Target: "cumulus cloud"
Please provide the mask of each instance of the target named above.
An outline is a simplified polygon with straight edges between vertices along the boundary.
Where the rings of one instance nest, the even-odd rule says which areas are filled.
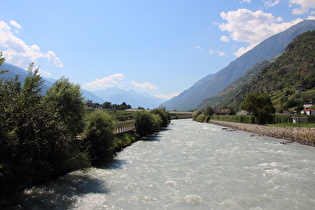
[[[54,65],[60,68],[64,67],[63,66],[63,65],[59,59],[55,54],[53,51],[47,51],[49,52],[45,53],[45,57],[48,58],[49,63]]]
[[[224,11],[220,14],[222,19],[226,21],[226,23],[220,23],[219,28],[223,31],[229,32],[229,39],[236,41],[248,43],[248,46],[241,48],[233,55],[240,56],[253,48],[262,41],[271,36],[278,33],[283,31],[303,20],[304,19],[296,19],[290,22],[281,22],[284,20],[280,17],[275,17],[270,13],[265,13],[261,10],[257,10],[256,12],[246,9],[239,9],[236,11],[230,11],[226,13]]]
[[[167,95],[159,94],[161,95],[155,95],[155,97],[160,98],[164,100],[168,100],[174,97],[179,95],[181,93],[178,92],[176,93],[175,93]]]
[[[112,87],[116,86],[113,84],[117,84],[119,83],[124,79],[124,75],[122,74],[115,74],[99,79],[97,79],[88,83],[84,84],[87,86],[91,88],[108,87]]]
[[[295,4],[296,4],[300,6],[300,8],[294,8],[292,11],[292,13],[297,15],[306,13],[310,11],[311,9],[315,9],[315,1],[313,0],[291,0],[289,1],[292,5],[291,6]]]
[[[223,51],[210,49],[209,52],[209,54],[218,54],[220,56],[226,56],[226,55]]]
[[[230,39],[226,36],[221,36],[220,40],[226,42],[228,42]]]
[[[52,64],[60,68],[63,67],[62,63],[53,51],[42,52],[39,46],[35,44],[31,45],[27,45],[24,41],[14,35],[13,34],[9,25],[3,21],[0,21],[0,47],[4,48],[3,53],[4,57],[5,57],[7,62],[14,64],[23,68],[27,68],[30,63],[35,61],[40,58],[46,58]],[[11,19],[10,25],[16,28],[20,29],[22,27],[15,21]]]
[[[21,29],[22,28],[20,24],[19,24],[15,21],[14,20],[10,20],[10,25],[15,27],[19,29]]]
[[[140,83],[133,81],[130,83],[136,87],[137,87],[145,89],[152,89],[157,90],[158,88],[158,87],[147,82],[143,83]]]
[[[241,3],[246,3],[244,2],[251,3],[251,0],[242,0]]]
[[[264,3],[266,7],[273,7],[280,3],[281,0],[264,0]]]
[[[195,45],[197,46],[194,46],[195,49],[202,50],[201,46]]]

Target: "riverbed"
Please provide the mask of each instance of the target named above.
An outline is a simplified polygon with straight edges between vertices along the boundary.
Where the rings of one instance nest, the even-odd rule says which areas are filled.
[[[91,168],[85,171],[76,171],[44,185],[26,190],[20,201],[17,201],[17,208],[22,209],[313,209],[315,205],[315,148],[295,143],[285,145],[281,144],[283,140],[241,131],[228,131],[217,125],[196,122],[189,120],[174,120],[169,127],[158,134],[137,142],[120,152],[112,162],[99,168]]]

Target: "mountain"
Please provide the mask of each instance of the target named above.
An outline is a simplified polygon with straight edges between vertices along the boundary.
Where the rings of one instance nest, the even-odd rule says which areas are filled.
[[[270,65],[271,62],[266,60],[262,60],[255,65],[246,72],[242,77],[228,85],[227,87],[215,95],[202,101],[196,108],[196,109],[201,110],[205,110],[207,106],[211,106],[214,108],[218,109],[224,106],[228,106],[232,107],[237,110],[239,109],[240,105],[244,99],[243,97],[246,93],[248,89],[251,79],[254,78],[261,69],[269,65]]]
[[[232,82],[236,81],[238,79],[248,70],[261,60],[269,60],[283,53],[289,43],[298,35],[310,30],[315,30],[315,20],[304,20],[288,29],[269,38],[260,43],[254,48],[241,56],[224,68],[218,72],[207,76],[195,83],[194,85],[177,96],[168,101],[163,104],[168,110],[176,109],[185,111],[193,109],[203,101],[204,99],[209,98],[225,88]]]
[[[231,106],[237,110],[238,110],[248,94],[250,93],[257,92],[268,93],[271,97],[273,103],[279,112],[298,107],[305,103],[315,102],[315,30],[297,36],[287,47],[283,54],[274,61],[261,61],[248,71],[239,79],[233,83],[216,95],[203,101],[198,107],[198,109],[204,109],[209,105],[219,108],[226,105]]]
[[[5,62],[1,65],[0,66],[0,71],[5,71],[3,70],[9,71],[3,74],[0,74],[0,78],[9,77],[13,78],[15,75],[19,75],[19,79],[20,81],[24,81],[25,77],[28,75],[28,71],[27,71],[24,69],[9,63]],[[46,93],[47,89],[52,86],[53,83],[49,81],[45,80],[44,81],[42,89],[42,92],[45,93]]]
[[[5,62],[1,65],[0,66],[0,71],[6,70],[9,71],[3,74],[0,74],[0,78],[2,78],[6,77],[6,78],[10,77],[12,78],[16,76],[17,75],[19,75],[19,79],[20,81],[24,81],[25,78],[28,74],[28,72],[24,69],[9,63]],[[81,89],[81,91],[86,100],[91,100],[95,102],[102,103],[105,101],[92,93],[88,91]],[[44,82],[42,87],[42,91],[44,95],[45,94],[48,88],[51,87],[56,80],[51,78],[45,78],[43,77]]]
[[[153,109],[151,108],[156,108],[165,101],[163,100],[145,93],[139,93],[132,90],[129,90],[129,91],[121,89],[117,87],[112,87],[114,88],[109,88],[105,90],[101,90],[95,91],[93,93],[104,100],[105,101],[111,102],[113,104],[120,104],[123,102],[125,102],[135,108],[140,107],[148,108]]]

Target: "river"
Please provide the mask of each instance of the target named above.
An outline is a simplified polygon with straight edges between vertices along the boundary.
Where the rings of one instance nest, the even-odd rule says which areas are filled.
[[[189,120],[174,120],[168,128],[157,135],[136,143],[120,152],[113,162],[101,168],[92,168],[84,172],[76,171],[42,186],[26,190],[18,208],[23,209],[315,209],[315,148],[294,143],[284,145],[279,143],[284,140],[238,131],[230,131],[222,130],[222,126],[210,124],[202,124]]]

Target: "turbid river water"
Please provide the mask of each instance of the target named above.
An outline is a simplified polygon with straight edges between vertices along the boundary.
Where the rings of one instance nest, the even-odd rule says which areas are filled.
[[[24,209],[315,209],[315,148],[294,143],[284,145],[279,143],[284,140],[255,135],[241,131],[224,131],[221,126],[197,123],[190,120],[176,120],[168,128],[157,135],[136,143],[119,153],[113,162],[101,168],[92,168],[85,172],[75,171],[51,183],[25,191],[25,195],[22,199],[19,208]]]

